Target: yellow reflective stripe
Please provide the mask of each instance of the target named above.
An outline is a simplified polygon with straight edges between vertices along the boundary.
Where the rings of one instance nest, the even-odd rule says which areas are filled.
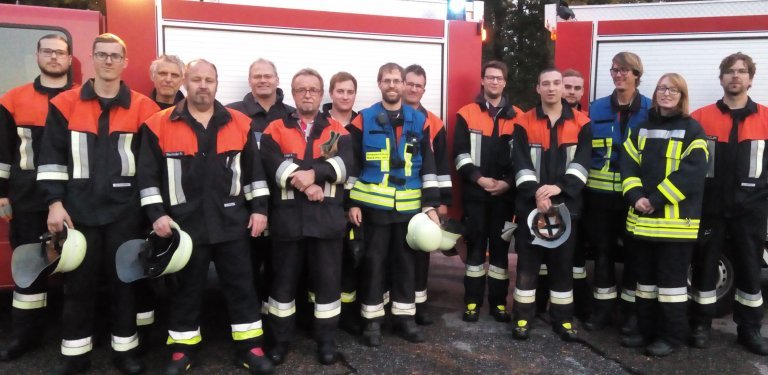
[[[695,139],[695,140],[691,142],[684,152],[682,153],[682,157],[684,158],[686,157],[696,149],[702,149],[705,153],[708,161],[709,157],[709,152],[706,141],[702,139]]]
[[[573,278],[576,279],[585,279],[587,276],[587,272],[585,267],[573,267]]]
[[[595,288],[593,294],[593,298],[600,300],[607,300],[616,299],[618,295],[615,285],[614,287],[604,288]]]
[[[405,176],[410,177],[412,174],[412,170],[411,172],[412,166],[412,154],[408,152],[404,152],[405,166]]]
[[[168,330],[169,336],[166,343],[168,345],[174,344],[193,345],[200,343],[202,338],[199,326],[195,331],[174,331]]]
[[[398,211],[412,211],[417,210],[420,208],[421,204],[420,200],[417,200],[413,201],[396,201],[395,204],[395,209]]]
[[[61,347],[61,351],[62,355],[67,356],[75,356],[85,354],[91,351],[93,346],[91,337],[81,338],[83,339],[71,340],[62,340]]]
[[[465,276],[470,277],[484,277],[485,275],[485,270],[483,266],[483,265],[476,266],[470,265],[466,265]]]
[[[12,306],[14,308],[25,310],[35,309],[42,308],[47,306],[47,293],[43,293],[28,295],[19,293],[14,291],[13,295]]]
[[[687,197],[666,177],[657,187],[657,188],[669,201],[673,203],[677,203],[685,199]]]
[[[123,352],[128,351],[135,348],[139,346],[139,338],[137,333],[129,337],[123,337],[112,335],[111,340],[111,348],[117,352]]]
[[[621,299],[628,302],[635,302],[636,293],[635,290],[623,289],[621,295]]]
[[[261,320],[249,323],[237,324],[232,324],[231,327],[233,340],[240,341],[262,336],[263,333]]]
[[[622,182],[622,190],[623,194],[625,194],[629,191],[634,188],[642,188],[642,182],[640,178],[636,177],[626,177]]]
[[[630,156],[639,166],[640,162],[640,156],[639,152],[629,138],[628,140],[624,142],[624,148],[626,151],[628,156]]]
[[[637,284],[637,288],[635,294],[636,298],[649,299],[657,299],[658,295],[658,291],[656,285],[647,285]]]
[[[601,147],[605,147],[605,139],[593,139],[592,142],[592,147],[595,148]]]
[[[342,292],[341,295],[341,302],[344,303],[351,303],[356,301],[356,291],[352,291],[354,292]]]
[[[536,296],[536,290],[522,290],[515,288],[513,295],[514,300],[520,303],[534,303]]]
[[[493,278],[499,280],[507,280],[509,279],[508,270],[503,268],[492,265],[489,265],[488,273],[488,277]]]
[[[383,172],[389,172],[390,170],[389,159],[390,161],[390,142],[389,138],[385,138],[385,148],[386,149],[380,150],[385,153],[385,155],[384,159],[380,159],[380,170]]]

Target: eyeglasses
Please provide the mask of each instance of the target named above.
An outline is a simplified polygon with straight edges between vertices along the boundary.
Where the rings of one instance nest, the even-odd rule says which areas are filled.
[[[740,75],[744,75],[749,74],[749,70],[747,69],[728,69],[724,71],[724,74],[731,75],[735,75],[739,74]]]
[[[274,78],[275,76],[271,74],[255,74],[250,77],[254,80],[259,81],[263,79],[266,80],[270,80]]]
[[[308,93],[312,96],[317,96],[321,94],[322,90],[317,88],[311,87],[313,88],[293,88],[292,90],[293,94],[298,95],[305,95]]]
[[[94,58],[99,61],[106,61],[108,57],[109,58],[114,62],[118,63],[123,61],[124,57],[123,55],[116,53],[111,53],[111,54],[103,52],[94,52],[93,55]]]
[[[483,77],[486,81],[493,82],[504,82],[505,80],[503,76],[489,76],[487,75]]]
[[[665,94],[667,93],[672,96],[680,94],[681,92],[679,89],[674,87],[659,86],[657,87],[656,88],[656,92],[660,94]]]
[[[56,50],[48,48],[43,48],[38,51],[40,55],[47,58],[50,57],[54,56],[59,57],[65,57],[69,55],[68,51],[64,50]]]
[[[398,79],[382,79],[380,82],[387,86],[391,85],[398,86],[402,84],[403,82],[402,80]]]
[[[622,68],[612,68],[608,70],[610,71],[612,76],[615,76],[620,74],[624,76],[628,74],[632,71],[632,69]]]
[[[411,82],[406,82],[406,84],[405,84],[408,88],[413,89],[423,90],[424,89],[424,85],[418,84]]]

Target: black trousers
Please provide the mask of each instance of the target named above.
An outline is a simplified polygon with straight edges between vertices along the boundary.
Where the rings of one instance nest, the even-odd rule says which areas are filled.
[[[584,320],[588,317],[591,311],[592,296],[590,294],[590,287],[587,282],[586,259],[584,248],[581,244],[580,238],[576,237],[575,241],[573,263],[573,275],[574,307],[575,315],[580,319]],[[550,286],[547,265],[549,252],[544,252],[544,258],[539,271],[539,277],[536,294],[537,313],[542,313],[546,311],[549,300],[549,290]],[[576,234],[582,233],[580,231]]]
[[[506,306],[506,298],[509,286],[508,257],[509,243],[501,238],[501,232],[504,224],[512,215],[512,204],[501,200],[492,200],[487,202],[463,202],[464,220],[467,233],[467,261],[464,282],[465,290],[464,303],[482,306],[484,298],[486,281],[488,285],[488,301],[491,306]],[[487,274],[485,270],[486,252],[489,254],[488,258],[489,266]]]
[[[626,224],[627,208],[613,209],[606,208],[596,202],[602,194],[588,193],[585,200],[586,206],[584,228],[589,242],[595,254],[595,262],[593,282],[593,302],[592,307],[595,313],[604,316],[610,314],[620,294],[621,308],[625,314],[632,314],[635,297],[635,290],[636,280],[632,261],[631,250],[633,238],[626,235]],[[624,263],[621,288],[617,285],[615,265],[620,251],[622,251]],[[620,239],[623,243],[623,251],[619,246]]]
[[[136,326],[135,292],[132,285],[121,282],[117,277],[115,263],[115,255],[118,247],[126,241],[141,237],[142,216],[138,209],[123,214],[116,222],[100,226],[87,226],[74,223],[76,228],[86,237],[87,248],[85,256],[80,266],[73,271],[64,274],[64,298],[62,322],[62,330],[63,338],[61,348],[62,354],[69,356],[83,355],[91,351],[96,298],[99,286],[106,284],[110,286],[111,307],[110,316],[113,350],[119,352],[129,351],[137,347],[139,343]],[[102,274],[106,280],[102,280]]]
[[[687,332],[687,277],[694,245],[694,243],[653,241],[635,239],[635,254],[637,282],[636,293],[636,304],[639,332],[649,339],[663,339],[674,345],[679,345],[684,342]]]
[[[303,295],[297,296],[297,287],[304,274],[314,294],[314,337],[319,342],[328,342],[334,339],[341,309],[340,291],[341,281],[341,259],[343,239],[333,239],[305,238],[299,241],[287,241],[273,240],[272,271],[271,289],[269,300],[269,317],[270,331],[274,342],[285,343],[291,341],[295,325],[297,298],[307,298]]]
[[[268,310],[268,300],[270,289],[269,283],[272,278],[272,263],[271,259],[272,253],[272,237],[263,235],[258,237],[250,237],[252,271],[254,279],[254,283],[258,295],[261,299],[261,310],[262,314],[266,314]]]
[[[558,326],[563,322],[571,322],[574,314],[573,301],[573,255],[578,221],[572,220],[572,231],[570,236],[561,246],[551,249],[532,244],[533,236],[530,231],[526,220],[521,220],[515,234],[515,243],[518,256],[513,311],[516,320],[532,320],[536,311],[536,291],[541,263],[546,262],[548,271],[548,277],[550,284],[550,318],[553,326]]]
[[[253,284],[253,276],[251,266],[251,251],[248,240],[244,235],[241,239],[215,244],[195,245],[187,266],[177,274],[178,288],[173,294],[169,310],[169,336],[167,343],[174,352],[192,353],[202,339],[200,327],[201,304],[210,262],[214,263],[224,297],[229,311],[232,336],[238,351],[245,351],[260,346],[263,333],[259,300]]]
[[[415,300],[416,304],[426,303],[428,295],[427,296],[428,278],[431,253],[419,251],[416,251],[415,258]]]
[[[734,311],[734,321],[740,326],[759,329],[765,312],[762,307],[761,280],[761,266],[764,242],[766,237],[766,217],[765,210],[755,210],[754,212],[731,218],[719,217],[706,217],[702,218],[699,234],[699,241],[693,256],[692,293],[692,323],[708,325],[715,316],[716,286],[719,277],[718,262],[722,248],[728,245],[731,249],[731,259],[734,269],[736,292],[736,301]]]
[[[40,324],[43,324],[43,308],[47,306],[47,277],[42,276],[26,289],[15,285],[13,295],[11,319],[11,338],[23,340],[33,340],[39,336]],[[9,231],[9,240],[12,250],[21,245],[33,243],[40,244],[42,235],[47,231],[47,211],[40,212],[16,212],[10,222]]]
[[[364,224],[364,232],[365,252],[360,271],[359,288],[362,317],[369,320],[379,320],[385,315],[384,304],[384,294],[386,290],[390,290],[391,310],[393,315],[404,316],[413,316],[415,312],[415,264],[416,252],[408,247],[405,240],[408,222],[398,222],[387,224],[374,223],[369,220]]]

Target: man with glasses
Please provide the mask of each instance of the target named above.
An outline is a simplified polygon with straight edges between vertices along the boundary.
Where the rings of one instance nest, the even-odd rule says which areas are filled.
[[[447,206],[451,204],[452,198],[451,192],[452,186],[448,158],[446,131],[444,124],[439,117],[422,106],[421,100],[425,92],[426,80],[426,72],[422,66],[414,64],[405,68],[405,81],[403,93],[403,98],[406,104],[421,112],[426,117],[427,125],[430,130],[431,142],[435,158],[437,177],[440,193],[440,205],[437,210],[440,217],[447,217],[448,211]],[[424,252],[418,252],[416,256],[416,278],[415,282],[416,294],[415,298],[416,304],[415,322],[420,325],[429,325],[434,322],[426,309],[428,276],[429,268],[430,253]]]
[[[127,64],[125,43],[114,34],[102,34],[94,40],[92,52],[95,76],[80,88],[63,93],[51,100],[37,170],[37,181],[46,194],[49,211],[47,222],[49,232],[61,232],[64,225],[79,230],[86,237],[87,251],[81,265],[75,270],[64,275],[64,297],[61,351],[64,359],[52,373],[69,374],[83,372],[91,365],[89,355],[93,346],[95,302],[98,287],[106,283],[110,285],[113,362],[122,373],[132,374],[144,372],[144,364],[135,356],[139,341],[137,333],[133,288],[117,279],[115,265],[115,253],[120,245],[129,240],[141,237],[144,229],[136,180],[136,157],[139,145],[137,133],[142,122],[160,109],[151,99],[129,89],[121,80],[121,75]],[[106,273],[107,280],[101,280],[102,271]]]
[[[395,331],[404,339],[411,342],[421,342],[425,339],[413,320],[416,312],[415,295],[415,253],[406,243],[405,239],[409,220],[420,211],[425,212],[435,223],[439,223],[435,207],[439,206],[439,191],[429,129],[424,114],[402,103],[402,93],[405,76],[403,68],[395,63],[386,63],[379,68],[377,79],[383,100],[363,110],[347,127],[355,146],[354,157],[361,171],[350,174],[355,182],[350,193],[349,221],[356,226],[364,225],[365,254],[362,262],[359,283],[361,314],[366,322],[363,333],[364,343],[368,346],[381,346],[381,321],[385,315],[384,296],[386,286],[391,286],[391,312],[395,319]]]
[[[284,103],[284,93],[279,87],[279,77],[273,62],[263,58],[259,58],[250,65],[248,75],[248,83],[251,90],[241,101],[228,104],[227,107],[240,111],[251,118],[251,125],[256,138],[257,145],[259,147],[262,135],[268,124],[276,120],[285,118],[290,114],[295,112],[295,108]],[[251,258],[255,283],[259,295],[262,299],[262,312],[266,313],[268,309],[269,283],[271,276],[271,243],[266,230],[261,236],[251,239],[252,254]]]
[[[180,100],[184,99],[184,95],[180,90],[184,74],[184,63],[178,56],[172,55],[162,55],[150,64],[150,77],[153,82],[154,86],[153,90],[150,96],[161,109],[169,108],[177,104]]]
[[[511,318],[506,308],[506,299],[509,285],[508,256],[509,242],[501,238],[502,229],[506,221],[511,221],[513,214],[514,195],[510,187],[514,185],[514,177],[511,173],[511,156],[508,142],[514,126],[514,119],[523,111],[512,105],[503,92],[508,71],[505,63],[494,60],[484,64],[481,71],[482,90],[473,102],[458,110],[453,140],[454,144],[453,153],[456,169],[461,177],[463,218],[466,229],[467,255],[464,283],[465,288],[464,303],[466,307],[462,319],[467,322],[478,322],[479,310],[483,303],[487,281],[489,313],[497,322],[509,322]],[[487,274],[484,266],[487,250],[489,255]]]
[[[340,310],[342,241],[346,225],[344,217],[344,184],[347,178],[347,171],[351,169],[352,147],[349,135],[342,124],[319,111],[324,91],[323,79],[315,69],[305,68],[295,74],[291,83],[293,97],[297,110],[295,114],[269,124],[262,139],[261,150],[272,193],[271,236],[273,243],[272,265],[273,273],[269,301],[270,332],[273,345],[268,354],[275,364],[283,364],[292,339],[296,310],[297,287],[304,274],[314,293],[314,337],[317,343],[317,356],[320,364],[332,365],[338,358],[334,341]]]
[[[628,206],[622,195],[622,180],[619,170],[621,147],[630,132],[647,119],[652,100],[639,93],[638,88],[643,72],[643,66],[639,56],[631,52],[620,52],[613,57],[610,72],[615,88],[611,95],[596,100],[590,105],[589,116],[592,121],[592,156],[585,196],[585,233],[596,254],[595,271],[593,290],[593,311],[585,325],[586,330],[597,330],[610,323],[612,313],[618,294],[615,272],[615,261],[618,254],[618,241],[624,239],[624,268],[621,294],[623,317],[621,332],[625,335],[632,335],[636,329],[636,316],[634,312],[635,282],[631,260],[631,241],[624,233]]]
[[[0,144],[4,145],[0,150],[0,217],[10,222],[9,241],[12,249],[24,244],[40,242],[40,236],[46,231],[47,206],[45,197],[37,187],[36,174],[37,161],[50,99],[62,92],[80,85],[72,84],[69,75],[72,58],[70,42],[59,34],[48,34],[38,40],[35,57],[41,73],[34,81],[10,90],[0,100]],[[41,278],[25,289],[15,285],[12,303],[10,339],[0,348],[0,361],[8,361],[19,357],[39,343],[44,322],[43,309],[47,304],[46,278]]]
[[[693,258],[692,291],[693,309],[691,315],[691,345],[700,349],[708,346],[712,319],[714,318],[717,295],[716,285],[719,278],[718,261],[727,237],[732,250],[736,289],[734,320],[737,324],[738,342],[751,352],[764,356],[768,354],[768,346],[760,335],[761,321],[765,313],[761,290],[760,267],[766,233],[766,218],[768,214],[768,185],[765,180],[768,173],[768,155],[765,151],[765,144],[768,138],[768,108],[753,101],[748,94],[757,68],[751,57],[740,52],[724,57],[719,67],[723,97],[715,103],[696,110],[691,116],[700,122],[706,133],[709,152],[709,169],[705,180],[703,210],[696,253]]]

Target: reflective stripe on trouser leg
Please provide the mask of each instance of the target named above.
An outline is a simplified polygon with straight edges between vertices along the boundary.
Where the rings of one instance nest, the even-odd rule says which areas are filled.
[[[152,311],[142,312],[136,314],[136,322],[137,326],[145,326],[150,325],[154,323],[155,315],[155,313],[153,309]]]
[[[702,291],[692,288],[691,293],[691,298],[696,304],[703,305],[709,305],[717,303],[717,294],[716,290]]]
[[[634,303],[636,298],[637,294],[636,290],[626,289],[622,289],[621,295],[621,299],[629,303]]]
[[[262,321],[260,320],[258,321],[249,323],[233,324],[231,326],[232,336],[233,340],[238,341],[246,340],[254,338],[261,337],[263,333],[262,325]]]
[[[573,290],[561,292],[550,290],[550,303],[560,305],[570,304],[573,303]]]
[[[342,292],[341,294],[341,298],[340,298],[342,303],[351,303],[356,301],[356,291],[351,291],[353,292]]]
[[[658,301],[662,303],[683,303],[688,301],[687,287],[677,287],[675,288],[658,288]]]
[[[616,286],[612,286],[607,288],[600,288],[596,287],[593,291],[593,295],[594,299],[599,300],[610,300],[617,299],[618,295]]]
[[[195,345],[201,342],[202,338],[199,326],[195,331],[174,331],[168,330],[169,336],[166,343],[168,345],[176,344],[187,345]]]
[[[737,288],[735,296],[735,301],[740,304],[747,307],[757,308],[762,306],[763,300],[761,292],[759,291],[755,294],[751,294],[738,289]]]
[[[507,280],[509,279],[508,270],[504,268],[498,267],[493,265],[489,265],[488,274],[488,278],[493,278],[499,280]]]
[[[539,271],[539,275],[541,276],[545,276],[548,275],[548,269],[546,264],[541,264]]]
[[[415,303],[419,304],[421,303],[425,303],[427,300],[427,290],[425,289],[426,290],[416,291],[415,294]]]
[[[587,277],[586,267],[573,267],[573,278],[576,279],[586,279]]]
[[[295,300],[290,301],[286,303],[282,303],[277,301],[270,297],[269,300],[269,314],[278,317],[283,318],[288,317],[296,313],[296,307]]]
[[[393,300],[391,308],[392,315],[415,315],[416,309],[416,303],[400,303]]]
[[[372,319],[381,317],[385,316],[384,303],[382,303],[375,305],[366,305],[361,303],[361,316],[366,319]]]
[[[79,339],[71,340],[62,340],[61,347],[61,353],[65,356],[75,356],[82,355],[88,353],[92,350],[92,337],[88,337]]]
[[[24,294],[14,291],[13,296],[12,306],[13,308],[26,310],[39,309],[47,306],[47,293],[28,294]]]
[[[327,319],[335,317],[339,315],[341,311],[341,300],[337,300],[330,303],[325,304],[315,303],[314,315],[316,319]]]
[[[114,351],[119,352],[123,352],[128,351],[135,348],[139,346],[139,338],[137,333],[133,335],[128,337],[123,337],[112,335],[111,338],[111,346]]]
[[[654,300],[658,298],[658,289],[656,285],[644,285],[638,283],[637,288],[635,294],[636,298],[640,298],[648,300]],[[623,297],[624,292],[623,290],[622,297]]]

